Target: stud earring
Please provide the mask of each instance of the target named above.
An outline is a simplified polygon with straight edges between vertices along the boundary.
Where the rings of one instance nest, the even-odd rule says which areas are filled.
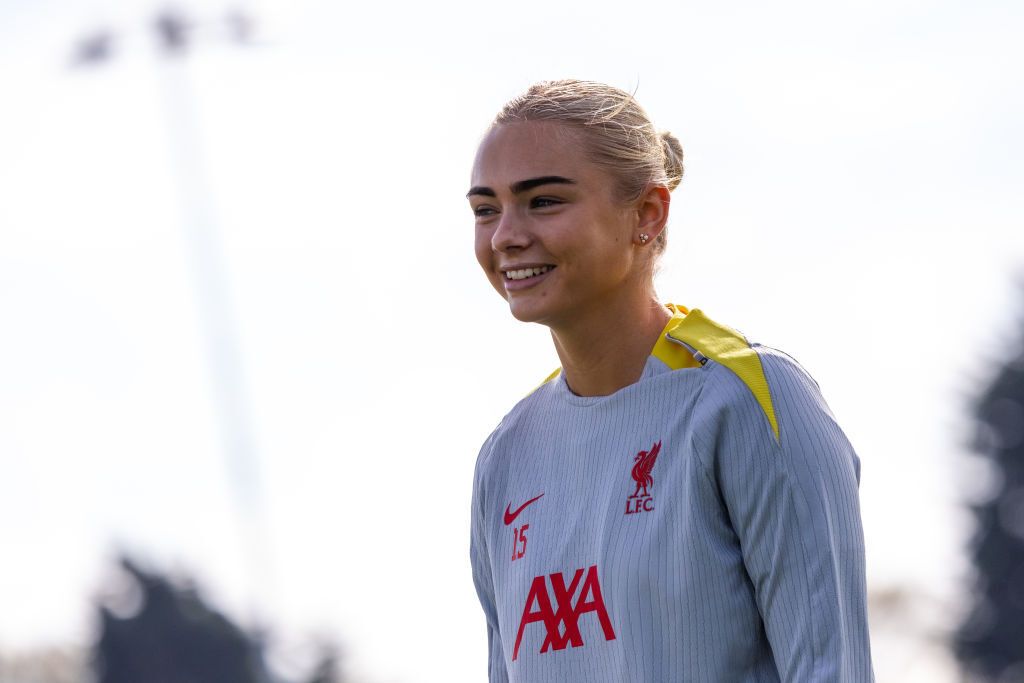
[[[644,233],[640,233],[638,237],[641,244],[646,244],[650,238],[648,234]]]

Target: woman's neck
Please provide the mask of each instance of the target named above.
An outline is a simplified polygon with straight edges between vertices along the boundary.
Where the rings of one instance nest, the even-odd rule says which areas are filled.
[[[671,316],[667,308],[650,295],[635,301],[624,300],[576,317],[570,323],[550,328],[565,378],[571,390],[580,396],[598,396],[609,395],[639,380],[651,351]]]

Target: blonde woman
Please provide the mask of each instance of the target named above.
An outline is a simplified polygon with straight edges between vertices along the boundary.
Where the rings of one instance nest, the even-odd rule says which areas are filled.
[[[518,320],[547,325],[562,367],[508,413],[484,444],[477,460],[472,503],[471,556],[474,581],[487,620],[490,682],[624,681],[737,683],[873,681],[867,632],[863,540],[858,500],[859,460],[809,374],[788,355],[749,340],[698,310],[662,302],[653,288],[654,265],[665,245],[672,193],[683,177],[682,147],[672,134],[658,132],[630,94],[596,82],[558,81],[537,84],[503,108],[478,147],[468,196],[475,219],[475,251],[484,273]]]

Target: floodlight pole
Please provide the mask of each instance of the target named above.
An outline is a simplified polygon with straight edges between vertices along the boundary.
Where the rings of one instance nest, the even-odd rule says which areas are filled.
[[[212,197],[204,171],[198,121],[194,107],[195,100],[188,83],[185,58],[193,44],[193,25],[180,13],[166,8],[155,17],[153,28],[164,67],[163,90],[170,151],[176,175],[186,241],[194,278],[201,325],[205,332],[215,402],[229,479],[235,503],[245,569],[249,575],[251,616],[258,626],[261,620],[255,594],[272,600],[274,587],[272,553],[250,407],[248,403],[238,334],[227,279],[223,247],[216,220]],[[114,34],[103,31],[80,43],[76,62],[80,64],[98,63],[111,58]],[[226,17],[226,26],[234,39],[241,43],[248,41],[251,24],[245,14],[235,13]]]

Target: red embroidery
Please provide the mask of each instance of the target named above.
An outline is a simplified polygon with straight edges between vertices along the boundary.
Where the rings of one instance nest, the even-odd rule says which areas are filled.
[[[525,556],[527,539],[525,531],[529,528],[529,524],[525,524],[520,527],[513,527],[513,549],[511,558],[512,562]],[[511,511],[511,503],[508,504],[504,513],[503,521],[505,526],[509,526],[528,506],[543,497],[543,492],[519,506],[515,511]]]
[[[510,525],[523,510],[532,503],[542,497],[545,493],[542,493],[537,496],[527,501],[520,506],[513,512],[510,511],[511,502],[507,505],[503,520],[505,526]]]
[[[529,524],[525,524],[521,527],[514,527],[513,543],[513,547],[511,559],[513,561],[524,557],[526,550],[526,543],[527,541],[526,532],[529,528]]]
[[[600,589],[596,565],[587,568],[584,579],[584,568],[577,569],[570,584],[566,586],[563,573],[554,573],[549,576],[557,608],[553,610],[544,575],[538,576],[533,579],[524,607],[514,646],[512,661],[516,661],[525,628],[529,623],[542,622],[547,630],[539,653],[546,653],[549,649],[562,650],[568,645],[579,647],[584,645],[578,622],[581,616],[590,612],[595,612],[607,642],[616,638]],[[583,583],[574,605],[572,601],[582,578]],[[564,623],[564,634],[559,626]],[[536,610],[530,609],[536,603]]]
[[[636,484],[636,490],[627,499],[625,514],[632,514],[646,511],[648,512],[654,509],[653,497],[648,491],[649,487],[653,486],[653,480],[651,473],[661,448],[661,441],[657,441],[649,451],[640,451],[634,458],[634,464],[630,473]]]

